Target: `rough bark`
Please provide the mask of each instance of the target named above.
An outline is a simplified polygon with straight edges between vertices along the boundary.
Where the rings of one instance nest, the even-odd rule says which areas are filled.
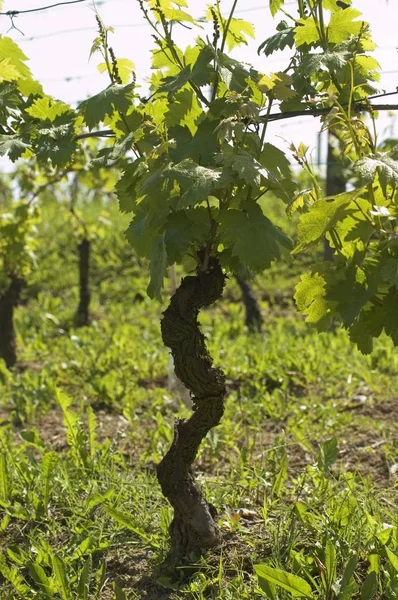
[[[90,320],[89,308],[91,296],[89,282],[89,271],[90,249],[90,241],[86,238],[78,245],[79,261],[79,303],[76,314],[75,320],[77,327],[89,325]]]
[[[171,552],[169,558],[172,562],[180,562],[183,558],[200,554],[203,550],[215,546],[219,540],[215,508],[206,501],[195,481],[192,465],[203,439],[210,430],[219,423],[224,411],[224,401],[226,393],[225,377],[221,369],[212,366],[212,359],[207,350],[204,337],[198,326],[198,314],[200,309],[213,303],[222,296],[225,281],[225,277],[216,259],[210,259],[208,271],[185,277],[171,299],[169,306],[163,314],[161,329],[164,344],[171,349],[176,375],[191,392],[193,403],[193,414],[188,420],[177,419],[175,423],[174,438],[169,450],[157,468],[158,479],[163,493],[174,508],[174,517],[170,527],[171,543]]]
[[[16,346],[16,339],[14,323],[14,312],[19,300],[20,295],[24,283],[22,279],[13,278],[9,286],[0,297],[0,358],[4,360],[8,368],[14,367],[17,359]]]
[[[236,275],[236,280],[242,292],[242,297],[245,307],[246,312],[245,323],[250,332],[260,332],[262,327],[263,319],[255,294],[249,282]]]

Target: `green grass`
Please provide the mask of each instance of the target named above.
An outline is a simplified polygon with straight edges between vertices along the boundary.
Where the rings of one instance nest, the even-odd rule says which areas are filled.
[[[0,599],[193,599],[232,599],[313,597],[320,599],[398,599],[398,435],[397,352],[387,338],[380,338],[371,357],[363,357],[340,329],[319,335],[298,316],[290,299],[294,282],[306,259],[291,266],[277,265],[255,283],[264,316],[264,332],[249,336],[244,326],[244,313],[237,287],[230,279],[223,301],[200,317],[214,361],[226,371],[229,391],[224,421],[206,437],[196,464],[198,479],[218,511],[223,540],[221,546],[198,561],[171,573],[160,568],[166,553],[171,510],[160,494],[154,468],[169,446],[175,415],[188,415],[188,409],[167,390],[168,351],[161,344],[159,322],[164,306],[142,298],[146,285],[145,271],[120,236],[125,224],[111,205],[108,209],[113,225],[94,241],[92,269],[93,321],[90,327],[73,329],[73,319],[77,304],[76,254],[73,250],[74,238],[61,214],[48,206],[39,251],[39,267],[29,283],[24,305],[17,310],[19,363],[12,373],[0,367]]]

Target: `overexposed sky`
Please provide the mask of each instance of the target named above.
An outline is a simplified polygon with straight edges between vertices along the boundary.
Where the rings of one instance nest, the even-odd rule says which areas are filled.
[[[44,11],[19,15],[14,18],[14,24],[24,35],[15,29],[7,30],[12,26],[9,17],[0,15],[0,33],[11,37],[19,44],[30,60],[29,65],[34,75],[43,85],[46,92],[73,105],[106,87],[109,83],[106,75],[100,75],[96,67],[102,58],[96,54],[88,61],[90,49],[97,30],[94,16],[92,0],[57,7]],[[143,19],[137,0],[97,0],[96,6],[105,24],[114,27],[115,33],[110,35],[110,42],[118,57],[129,58],[135,63],[138,83],[149,75],[150,50],[153,46],[150,29]],[[380,84],[381,90],[394,91],[398,85],[398,0],[353,0],[352,6],[359,9],[370,23],[374,40],[379,45],[374,55],[381,65],[383,74]],[[255,23],[256,37],[249,45],[238,49],[239,57],[267,74],[286,68],[290,50],[267,57],[257,55],[257,48],[262,41],[273,33],[281,17],[271,18],[268,7],[268,0],[238,0],[236,16]],[[267,135],[269,141],[286,151],[288,142],[298,143],[302,141],[314,148],[313,157],[315,161],[319,119],[307,117],[271,123]],[[3,12],[36,8],[52,4],[58,0],[4,0]],[[196,32],[175,26],[176,38],[181,46],[193,43]],[[188,0],[190,13],[198,17],[204,14],[208,3],[204,0]],[[380,123],[380,132],[387,131],[390,136],[394,131],[395,119],[383,113]],[[229,11],[233,0],[221,0],[222,10],[226,15]],[[293,9],[297,1],[285,0],[285,9]],[[398,97],[393,96],[381,102],[398,103]]]

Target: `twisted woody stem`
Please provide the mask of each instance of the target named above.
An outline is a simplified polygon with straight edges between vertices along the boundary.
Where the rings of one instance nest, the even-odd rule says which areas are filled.
[[[193,413],[189,419],[176,419],[173,441],[170,448],[158,466],[157,473],[162,492],[174,508],[174,517],[170,527],[171,543],[170,559],[176,563],[183,558],[200,552],[217,544],[220,536],[215,519],[216,515],[215,508],[206,501],[195,481],[192,466],[202,441],[210,429],[219,424],[224,411],[224,401],[226,393],[225,377],[221,369],[212,366],[212,361],[205,344],[205,339],[198,326],[198,314],[200,309],[213,303],[222,296],[225,278],[217,259],[211,257],[207,271],[185,277],[171,299],[169,306],[163,314],[161,329],[164,344],[171,349],[176,375],[193,394]]]

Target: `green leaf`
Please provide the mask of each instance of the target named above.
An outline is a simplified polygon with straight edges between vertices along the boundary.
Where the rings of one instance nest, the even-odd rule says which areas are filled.
[[[4,503],[8,503],[9,499],[9,483],[6,457],[3,452],[0,456],[0,498]]]
[[[230,51],[237,46],[244,44],[247,45],[247,36],[254,38],[254,29],[252,23],[245,21],[241,19],[232,18],[229,23],[226,40],[228,51]]]
[[[324,330],[329,326],[331,319],[331,310],[330,305],[326,299],[326,282],[323,276],[316,272],[314,273],[307,273],[301,276],[300,281],[297,285],[294,297],[298,310],[307,315],[306,322],[315,324],[319,330]]]
[[[165,241],[165,234],[163,233],[156,237],[153,243],[150,261],[150,282],[147,289],[148,297],[154,298],[160,301],[162,300],[161,294],[161,290],[163,287],[163,280],[165,275],[167,263],[167,253]]]
[[[142,531],[136,527],[135,522],[132,516],[124,512],[106,505],[105,512],[120,525],[128,529],[134,533],[140,538],[146,542],[152,547],[160,548],[160,546],[153,540],[153,536],[147,535]]]
[[[77,147],[77,143],[75,136],[74,127],[72,123],[55,123],[50,127],[44,126],[40,126],[37,130],[38,137],[31,141],[33,151],[34,151],[40,164],[46,166],[49,161],[56,167],[63,167],[70,162]],[[63,119],[63,117],[59,117],[56,119]]]
[[[336,559],[336,548],[334,543],[328,538],[326,542],[325,551],[325,558],[326,578],[328,589],[332,589],[332,586],[335,581],[336,577],[337,560]],[[332,454],[328,451],[325,451],[324,454],[326,459],[327,454]],[[332,456],[329,460],[332,458],[332,463],[334,461]],[[323,443],[323,448],[325,445]]]
[[[217,186],[221,178],[221,169],[203,167],[195,163],[190,159],[186,159],[175,165],[169,166],[165,171],[165,175],[173,178],[179,182],[184,192],[179,200],[177,208],[180,209],[186,208],[206,199]]]
[[[28,566],[29,573],[32,578],[39,587],[39,592],[45,595],[45,598],[53,598],[53,591],[50,579],[47,576],[42,566],[38,562],[34,562],[30,561],[27,566]]]
[[[194,135],[197,129],[197,125],[195,123],[196,118],[203,112],[197,100],[196,96],[191,89],[185,88],[174,95],[172,99],[169,103],[167,112],[165,114],[166,121],[168,126],[171,127],[178,125],[186,125],[189,129],[192,135]]]
[[[201,87],[207,84],[212,84],[214,77],[214,69],[210,63],[214,60],[214,50],[210,47],[206,45],[202,48],[200,50],[196,60],[192,67],[192,71],[190,80],[197,85]]]
[[[93,539],[90,535],[82,540],[78,546],[74,551],[72,555],[72,560],[75,560],[82,557],[88,553],[90,553],[90,549],[92,548],[93,544]]]
[[[216,162],[221,164],[226,167],[231,167],[234,172],[243,180],[250,185],[261,186],[261,177],[267,177],[268,173],[261,163],[250,154],[242,150],[235,152],[227,152],[220,154],[216,157]]]
[[[139,256],[149,258],[154,240],[164,224],[164,217],[155,212],[146,212],[135,215],[126,232],[127,239]]]
[[[379,174],[381,179],[385,182],[390,182],[395,186],[398,182],[398,161],[396,160],[398,147],[395,147],[388,152],[379,152],[364,158],[355,163],[355,168],[359,176],[363,181],[365,183],[370,183],[374,181],[377,171]]]
[[[318,467],[323,473],[327,473],[330,469],[337,459],[338,455],[338,442],[336,438],[332,438],[327,440],[321,445],[317,458],[317,463]]]
[[[301,18],[297,20],[298,24],[294,30],[294,34],[296,46],[299,47],[305,44],[309,45],[320,40],[319,32],[316,25],[315,20],[311,17],[306,18]]]
[[[96,416],[93,408],[89,405],[86,412],[87,416],[88,441],[89,445],[90,453],[91,458],[94,458],[96,450],[97,436],[96,431],[98,426]]]
[[[338,44],[354,36],[358,36],[363,27],[363,21],[355,21],[357,18],[362,16],[361,12],[352,8],[348,8],[339,10],[332,14],[327,29],[328,42]]]
[[[6,60],[8,69],[11,65],[18,74],[18,79],[22,78],[31,79],[31,74],[30,70],[25,63],[28,59],[27,57],[15,42],[10,37],[0,37],[0,60]]]
[[[86,560],[80,574],[80,576],[77,590],[78,594],[78,600],[87,600],[89,591],[91,572],[92,574],[92,558],[91,553]]]
[[[122,85],[113,84],[98,94],[84,101],[78,105],[77,110],[82,114],[85,121],[90,130],[103,121],[106,116],[110,116],[115,112],[125,113],[131,105],[134,91],[134,84],[129,84],[124,86]]]
[[[397,288],[391,288],[386,296],[383,301],[383,309],[385,313],[385,332],[393,339],[394,345],[398,346],[398,313],[397,309],[398,303],[398,292]]]
[[[278,471],[277,473],[271,489],[271,495],[272,499],[280,497],[284,487],[284,484],[288,476],[288,459],[286,451],[281,458],[278,467]]]
[[[63,600],[71,600],[69,584],[65,568],[64,561],[56,555],[52,555],[52,561],[56,585],[57,589],[61,596]]]
[[[279,569],[273,568],[266,565],[259,564],[253,566],[260,582],[263,579],[276,585],[288,591],[293,597],[308,598],[313,598],[311,588],[307,581],[298,576]]]
[[[277,31],[278,32],[266,39],[259,47],[257,51],[258,55],[262,52],[267,56],[271,55],[274,52],[280,50],[284,50],[286,47],[293,48],[294,44],[294,28],[289,26],[286,21],[281,21],[276,28]]]
[[[22,76],[19,70],[10,62],[10,58],[0,59],[0,82],[6,81],[10,82],[18,79]]]
[[[343,572],[343,576],[340,583],[340,588],[338,596],[339,600],[347,600],[352,596],[346,596],[344,592],[349,589],[352,583],[353,579],[353,575],[359,559],[359,555],[355,554],[348,561]]]
[[[115,188],[116,194],[118,198],[120,211],[128,213],[133,212],[136,208],[139,199],[144,195],[139,190],[139,183],[141,179],[148,171],[148,166],[144,158],[138,159],[128,165],[125,169]]]
[[[209,233],[209,226],[207,210],[199,207],[188,211],[175,211],[169,215],[165,228],[165,240],[168,259],[169,263],[180,262],[192,244],[197,248],[204,243]]]
[[[104,148],[100,150],[96,158],[92,160],[92,165],[99,167],[103,166],[108,167],[114,166],[117,161],[124,157],[130,151],[133,146],[136,135],[135,131],[127,134],[127,136],[123,138],[118,140],[112,148]]]
[[[370,299],[377,291],[377,279],[371,277],[360,267],[352,264],[343,266],[338,270],[333,273],[333,268],[329,269],[328,295],[328,299],[334,303],[335,312],[339,314],[345,327],[351,326],[354,321],[357,317],[362,309]]]
[[[370,600],[374,597],[377,592],[378,585],[377,581],[377,577],[376,572],[372,571],[368,573],[363,584],[361,588],[361,592],[360,599],[363,600]]]
[[[165,18],[169,21],[184,22],[188,22],[194,24],[195,22],[194,18],[188,13],[182,10],[173,8],[162,7],[162,11]]]
[[[394,570],[398,572],[398,555],[396,554],[388,548],[386,547],[384,548],[386,555],[386,556]]]
[[[275,177],[278,181],[284,178],[291,179],[290,163],[283,151],[269,143],[264,143],[260,159],[261,164],[267,169],[268,173]]]
[[[286,237],[262,212],[260,207],[256,204],[248,204],[245,210],[230,209],[220,211],[220,242],[226,247],[231,247],[233,256],[235,256],[250,269],[254,271],[260,271],[270,266],[271,262],[280,257],[281,246],[287,246],[289,242]]]
[[[46,510],[48,506],[50,496],[52,479],[53,472],[55,468],[58,463],[59,458],[56,452],[47,452],[44,456],[42,460],[42,477],[44,485],[43,498],[43,504]]]
[[[8,154],[8,157],[14,162],[22,156],[26,149],[31,146],[26,142],[17,134],[14,135],[0,136],[0,155],[3,156]]]
[[[26,594],[30,591],[28,587],[25,583],[23,578],[16,567],[9,567],[3,553],[0,553],[0,573],[6,580],[10,582],[15,589],[17,591],[21,598],[26,598]]]
[[[170,160],[175,163],[178,163],[185,159],[190,158],[196,163],[205,166],[214,166],[214,156],[218,148],[218,141],[214,122],[206,118],[199,123],[197,130],[193,137],[187,127],[176,126],[169,129],[169,139],[175,141],[175,147],[170,147],[169,154]]]
[[[274,17],[284,3],[284,0],[269,0],[269,6],[271,14]]]
[[[380,336],[384,327],[385,316],[383,308],[376,304],[367,309],[362,310],[349,329],[349,336],[351,341],[356,344],[359,350],[364,354],[370,354],[373,349],[373,339]]]
[[[127,600],[127,597],[125,593],[116,580],[114,583],[114,588],[115,600]]]
[[[251,77],[251,71],[238,61],[225,54],[219,52],[217,66],[220,79],[226,86],[230,90],[239,93],[243,93],[248,88],[248,81]]]
[[[36,99],[30,107],[25,110],[31,116],[38,119],[43,121],[48,120],[52,122],[58,117],[65,113],[71,112],[70,107],[66,104],[62,102],[53,100],[50,96],[44,96],[44,97]]]
[[[296,92],[289,87],[292,84],[293,80],[291,76],[283,72],[276,72],[278,73],[273,73],[269,76],[263,75],[258,83],[258,88],[263,92],[271,95],[278,100],[287,100],[295,96]]]
[[[158,91],[161,92],[167,92],[171,95],[179,90],[187,84],[190,79],[191,75],[191,70],[190,66],[185,66],[176,76],[169,76],[164,78],[163,82]]]
[[[298,244],[292,253],[297,253],[315,244],[343,218],[348,214],[348,208],[353,199],[359,193],[355,191],[340,194],[332,198],[328,198],[317,200],[311,207],[308,212],[301,215],[298,224],[297,236]]]
[[[329,49],[325,52],[319,53],[312,53],[304,54],[300,64],[300,72],[306,76],[311,76],[322,70],[331,71],[333,72],[343,68],[347,64],[351,57],[350,53],[345,46],[341,48],[338,47],[333,49],[334,50]]]
[[[125,58],[116,58],[117,71],[123,85],[128,84],[131,78],[134,71],[135,67],[134,63],[129,59]],[[106,63],[100,63],[97,67],[100,73],[106,72],[108,68]]]

